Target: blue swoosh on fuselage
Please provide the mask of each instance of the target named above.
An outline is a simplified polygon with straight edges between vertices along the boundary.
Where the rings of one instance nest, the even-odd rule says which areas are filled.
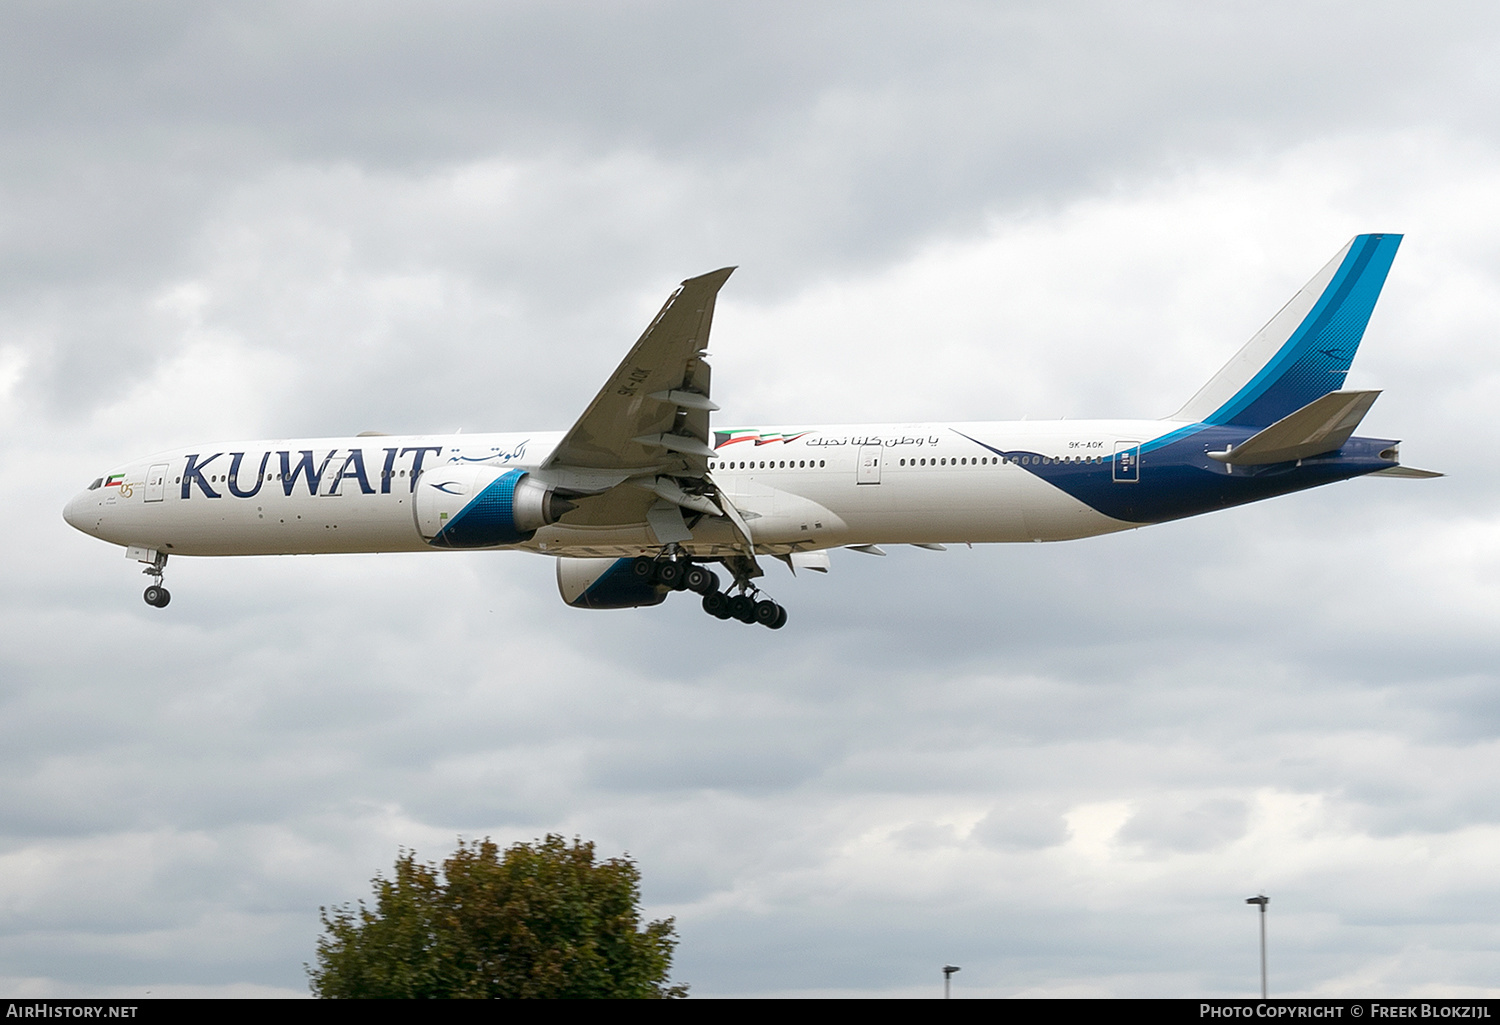
[[[1221,451],[1257,433],[1245,428],[1193,425],[1139,446],[1138,480],[1115,480],[1115,455],[1104,456],[1098,464],[1063,462],[1043,453],[998,448],[956,431],[960,436],[999,456],[1111,518],[1141,524],[1161,522],[1252,502],[1367,474],[1398,464],[1378,454],[1396,444],[1392,439],[1352,438],[1338,451],[1297,461],[1249,467],[1229,467],[1207,457],[1208,451]],[[1031,457],[1025,465],[1020,458]]]

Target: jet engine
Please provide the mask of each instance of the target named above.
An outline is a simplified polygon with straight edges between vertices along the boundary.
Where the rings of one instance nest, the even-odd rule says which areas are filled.
[[[613,609],[651,606],[663,603],[671,589],[643,579],[631,569],[635,560],[630,558],[580,558],[558,557],[556,570],[559,590],[564,601],[572,607],[595,609]]]
[[[425,469],[416,482],[413,506],[415,524],[424,541],[435,547],[462,549],[495,547],[527,542],[539,528],[555,522],[575,506],[557,494],[555,488],[536,479],[529,471],[484,465],[458,464]]]

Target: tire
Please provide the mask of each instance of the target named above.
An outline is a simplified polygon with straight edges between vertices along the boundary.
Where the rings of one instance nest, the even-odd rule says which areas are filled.
[[[787,610],[783,607],[778,606],[779,610],[779,614],[776,621],[768,625],[771,630],[780,630],[786,623],[788,619],[788,615]]]
[[[673,590],[683,590],[685,586],[685,568],[677,561],[663,561],[657,569],[657,581],[660,585],[665,586]]]
[[[763,600],[756,603],[754,609],[754,618],[757,623],[770,627],[780,619],[783,610],[778,604],[770,600]]]
[[[164,588],[160,588],[160,597],[157,606],[159,608],[165,608],[169,603],[171,599],[170,592]]]
[[[702,606],[705,612],[721,620],[729,618],[729,597],[721,591],[715,590],[710,592],[703,597]]]
[[[151,585],[146,588],[143,594],[144,601],[149,605],[153,607],[162,607],[167,603],[163,599],[165,592],[164,588],[157,585]]]
[[[638,556],[632,561],[631,572],[635,579],[644,582],[655,582],[656,568],[656,561],[648,556]]]
[[[683,578],[686,589],[700,594],[706,595],[717,590],[717,581],[712,573],[703,566],[693,565],[687,568]]]
[[[748,624],[755,622],[755,602],[746,595],[737,595],[729,599],[728,609],[730,616]]]

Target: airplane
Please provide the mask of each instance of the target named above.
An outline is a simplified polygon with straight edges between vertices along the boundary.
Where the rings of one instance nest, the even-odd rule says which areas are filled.
[[[780,629],[788,611],[759,588],[767,556],[797,569],[827,572],[831,548],[885,554],[881,547],[1072,540],[1183,518],[1364,475],[1422,478],[1442,475],[1401,465],[1398,441],[1353,435],[1380,391],[1340,391],[1403,236],[1365,233],[1351,240],[1176,413],[1164,419],[857,424],[715,428],[707,349],[716,297],[734,267],[684,280],[572,427],[565,432],[341,437],[199,444],[151,455],[112,468],[67,503],[63,518],[76,529],[125,548],[151,578],[144,601],[161,609],[171,600],[162,580],[168,557],[512,549],[555,556],[558,589],[567,605],[588,610],[657,606],[676,590],[695,592],[709,615]]]

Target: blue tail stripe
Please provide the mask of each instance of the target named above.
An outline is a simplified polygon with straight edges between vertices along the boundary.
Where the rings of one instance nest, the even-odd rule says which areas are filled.
[[[1333,279],[1311,311],[1278,352],[1238,393],[1203,421],[1208,424],[1265,427],[1342,386],[1403,236],[1391,234],[1359,235]]]

